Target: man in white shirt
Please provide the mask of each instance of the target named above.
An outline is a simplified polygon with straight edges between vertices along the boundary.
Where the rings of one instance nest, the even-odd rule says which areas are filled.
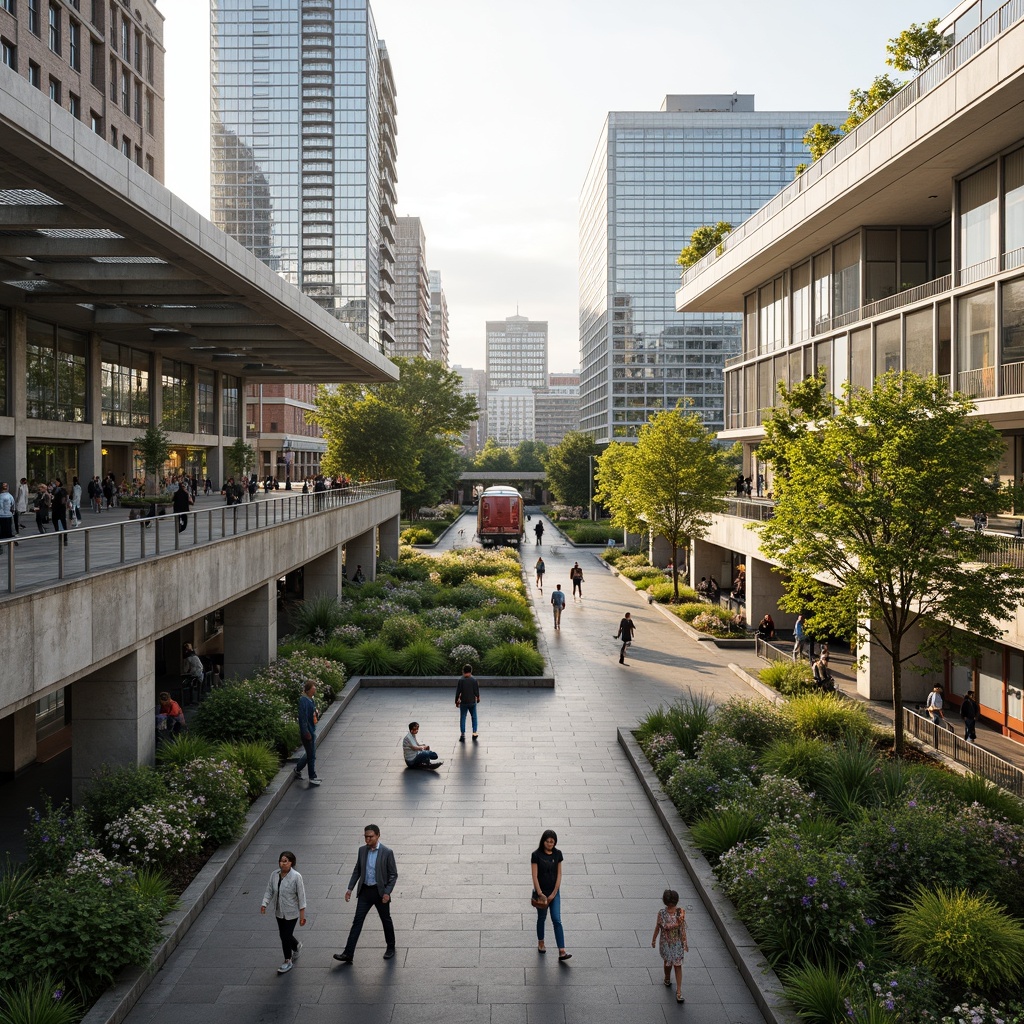
[[[420,744],[418,735],[419,723],[415,722],[409,722],[409,732],[403,740],[403,754],[408,768],[423,768],[436,769],[444,762],[437,759],[438,755],[430,749],[429,744]]]
[[[8,482],[4,481],[0,486],[0,539],[13,539],[15,535],[14,528],[14,519],[15,501],[14,497],[9,491]]]
[[[944,717],[942,713],[943,705],[942,690],[941,686],[936,685],[928,697],[926,703],[926,707],[935,725],[942,725]]]

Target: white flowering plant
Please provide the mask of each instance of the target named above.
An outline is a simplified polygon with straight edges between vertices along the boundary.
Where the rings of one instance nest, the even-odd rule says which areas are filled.
[[[154,867],[170,870],[199,853],[203,842],[203,834],[197,825],[196,818],[202,807],[197,798],[181,797],[160,800],[148,805],[136,807],[104,828],[107,849],[121,860],[137,867]]]

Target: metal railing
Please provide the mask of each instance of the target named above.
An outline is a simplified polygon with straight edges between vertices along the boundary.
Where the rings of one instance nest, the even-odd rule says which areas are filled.
[[[847,135],[759,210],[723,238],[719,245],[682,274],[681,287],[691,283],[722,255],[773,218],[836,165],[851,156],[891,122],[921,98],[935,89],[983,49],[1024,17],[1024,0],[1009,0],[971,32],[940,56],[924,71],[909,82],[885,104]]]
[[[971,397],[982,398],[995,397],[995,368],[990,366],[961,371],[957,375],[957,387],[960,392]]]
[[[1024,394],[1024,362],[1004,363],[1000,369],[1000,396],[1012,396]]]
[[[7,593],[45,586],[73,577],[80,577],[187,548],[202,546],[238,535],[266,529],[331,510],[362,502],[396,490],[394,479],[302,494],[289,494],[230,505],[220,505],[180,514],[173,513],[123,520],[118,522],[39,534],[23,533],[19,538],[0,541],[0,566],[6,561]],[[22,516],[26,524],[35,525],[32,513]],[[185,530],[179,530],[179,517],[186,518]]]
[[[725,514],[755,521],[765,521],[772,518],[774,514],[774,502],[768,499],[748,500],[736,498],[727,498]]]
[[[904,706],[902,713],[904,732],[933,747],[959,764],[1019,797],[1024,797],[1024,771],[1011,763],[959,737],[945,725],[937,725],[928,717]]]

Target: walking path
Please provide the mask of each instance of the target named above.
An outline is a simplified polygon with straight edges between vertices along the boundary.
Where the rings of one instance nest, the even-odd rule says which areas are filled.
[[[348,1014],[383,1024],[623,1024],[689,1020],[707,1024],[758,1024],[762,1019],[616,741],[616,730],[687,691],[705,689],[719,699],[747,691],[726,667],[736,656],[690,640],[607,571],[590,552],[545,547],[545,591],[535,591],[543,647],[556,680],[555,690],[484,690],[480,743],[460,745],[453,690],[361,690],[317,751],[321,788],[294,785],[130,1015],[128,1024],[203,1024],[222,1021],[337,1022]],[[342,949],[355,908],[343,898],[365,824],[379,824],[383,842],[395,849],[399,872],[393,907],[399,955],[385,962],[382,930],[371,912],[351,967],[334,963],[331,954]],[[536,953],[535,913],[529,905],[530,855],[545,828],[554,828],[565,856],[562,911],[570,962]],[[306,885],[310,922],[297,933],[306,945],[294,971],[277,977],[281,953],[274,922],[258,914],[264,887],[282,849],[294,850]],[[662,983],[662,963],[650,944],[662,890],[675,887],[687,912],[690,948],[683,974],[685,1006]],[[400,742],[412,717],[446,763],[437,773],[405,771]],[[571,593],[567,571],[576,558],[585,569],[584,602],[569,601],[558,634],[551,629],[550,590],[558,582]],[[626,666],[619,666],[613,634],[623,611],[631,610],[639,628]],[[537,557],[531,542],[522,551],[528,570]],[[546,945],[555,947],[549,922]]]

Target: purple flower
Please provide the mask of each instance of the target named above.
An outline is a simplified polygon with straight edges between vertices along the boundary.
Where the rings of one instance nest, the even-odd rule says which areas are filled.
[[[801,903],[803,907],[809,907],[811,904],[811,898],[808,896],[803,896],[801,899]]]
[[[806,882],[809,887],[814,887],[817,883],[817,878],[814,876],[807,876]]]

